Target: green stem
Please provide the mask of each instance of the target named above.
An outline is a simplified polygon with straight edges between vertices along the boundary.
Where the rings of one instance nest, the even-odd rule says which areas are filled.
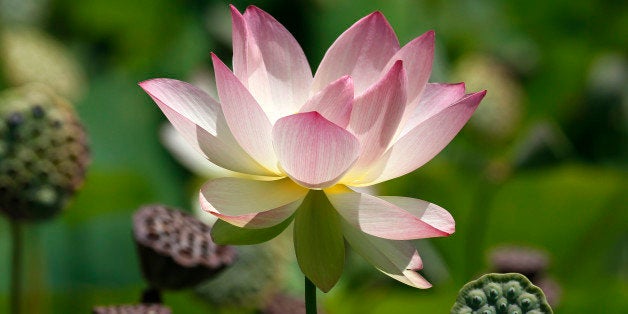
[[[17,314],[21,313],[20,302],[21,302],[22,282],[21,283],[22,275],[22,224],[17,220],[11,218],[10,224],[12,239],[11,279],[10,304],[12,314]]]
[[[306,314],[316,314],[317,312],[316,295],[316,289],[315,285],[311,282],[307,276],[303,276],[305,277],[305,298]]]

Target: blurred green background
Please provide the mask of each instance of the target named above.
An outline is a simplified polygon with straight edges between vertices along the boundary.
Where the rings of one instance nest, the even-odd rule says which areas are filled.
[[[449,238],[417,241],[425,266],[423,273],[435,286],[428,290],[412,290],[380,273],[356,256],[350,255],[341,282],[330,293],[318,296],[325,313],[447,313],[464,283],[492,269],[488,257],[495,246],[516,245],[544,250],[551,262],[546,273],[560,288],[556,313],[627,313],[628,304],[628,6],[626,1],[503,1],[493,0],[443,1],[393,0],[383,1],[313,0],[232,1],[241,12],[250,4],[258,5],[283,23],[297,37],[314,69],[333,40],[356,20],[377,9],[383,12],[395,30],[402,44],[430,29],[436,30],[436,59],[431,82],[467,82],[468,91],[489,90],[477,113],[454,141],[430,163],[411,174],[380,185],[380,194],[410,196],[437,203],[450,211],[457,221],[457,232]],[[26,246],[26,313],[88,313],[93,305],[135,303],[144,287],[131,238],[131,215],[142,203],[162,203],[189,209],[201,179],[179,164],[160,143],[159,130],[166,119],[136,83],[149,78],[166,77],[196,82],[210,71],[210,50],[227,62],[230,58],[230,17],[227,2],[192,0],[0,0],[3,88],[36,80],[49,84],[73,102],[91,137],[92,162],[86,183],[68,209],[56,220],[28,226]],[[248,313],[247,309],[220,309],[189,291],[165,293],[165,302],[177,313]],[[4,217],[0,222],[0,313],[8,312],[9,235]],[[298,287],[292,292],[300,296],[298,275],[292,266],[282,287]]]

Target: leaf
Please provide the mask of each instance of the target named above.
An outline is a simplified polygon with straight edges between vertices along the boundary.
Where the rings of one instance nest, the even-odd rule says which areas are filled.
[[[294,214],[282,222],[274,226],[267,228],[255,229],[241,228],[219,219],[212,227],[211,234],[213,240],[216,244],[225,245],[248,245],[261,243],[272,239],[281,233],[293,221]]]
[[[299,266],[304,274],[320,289],[324,292],[328,292],[338,281],[343,270],[345,252],[341,221],[339,216],[322,191],[312,189],[295,215],[294,236],[295,250]]]

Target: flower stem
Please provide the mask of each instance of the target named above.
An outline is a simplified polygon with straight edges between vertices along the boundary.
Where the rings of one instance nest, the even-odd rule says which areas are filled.
[[[21,313],[21,294],[22,286],[21,288],[22,272],[22,224],[17,220],[11,218],[10,224],[12,241],[11,278],[10,305],[12,314],[17,314]]]
[[[303,276],[305,277],[305,298],[306,314],[316,314],[317,312],[316,295],[316,289],[315,285],[311,282],[307,276]]]

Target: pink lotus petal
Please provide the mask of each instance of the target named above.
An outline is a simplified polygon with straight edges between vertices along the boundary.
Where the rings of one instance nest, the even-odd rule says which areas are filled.
[[[354,92],[352,79],[348,76],[343,76],[343,77],[333,82],[326,87],[306,102],[300,110],[302,112],[316,111],[328,120],[344,128],[348,125],[353,103]]]
[[[291,216],[301,203],[307,194],[308,190],[299,186],[287,178],[271,181],[263,181],[235,178],[220,178],[209,181],[202,186],[199,197],[201,205],[203,209],[236,226],[256,229],[274,226]]]
[[[391,59],[385,68],[385,70],[393,66],[396,61],[402,60],[408,77],[406,89],[407,91],[407,103],[404,115],[403,121],[407,120],[408,117],[414,110],[419,103],[419,99],[427,83],[431,73],[434,53],[434,31],[429,31],[403,46]]]
[[[347,241],[355,251],[380,271],[397,280],[413,287],[424,289],[431,287],[430,283],[417,273],[423,266],[419,255],[413,244],[409,241],[398,241],[383,239],[366,234],[345,222],[343,225],[343,233]]]
[[[439,221],[425,220],[420,216],[414,213],[420,213],[420,210],[409,211],[383,199],[366,194],[356,193],[347,188],[334,187],[335,188],[324,190],[333,206],[348,223],[366,233],[374,236],[392,240],[406,240],[446,236],[450,234],[449,229],[443,230],[436,228],[444,223]],[[415,200],[419,203],[423,201]]]
[[[338,180],[356,160],[359,150],[359,142],[352,134],[326,119],[317,112],[308,112],[292,115],[278,120],[273,129],[273,143],[282,168],[290,177],[298,183],[309,188],[318,188],[330,186]]]
[[[348,128],[359,140],[361,145],[360,157],[354,166],[346,176],[350,177],[359,176],[363,174],[364,169],[369,167],[371,163],[379,158],[387,149],[396,132],[404,111],[406,101],[405,92],[406,80],[402,62],[398,61],[379,81],[360,96],[355,99]]]
[[[451,214],[446,210],[438,205],[421,200],[407,197],[391,196],[382,196],[380,198],[405,210],[435,228],[447,234],[453,234],[455,231],[455,221]]]
[[[232,6],[234,53],[234,72],[269,115],[269,117],[273,122],[280,117],[296,112],[301,105],[307,100],[312,79],[311,69],[301,48],[292,35],[277,21],[267,13],[254,6],[249,6],[243,16]]]
[[[222,110],[219,104],[203,91],[187,83],[171,79],[151,79],[139,84],[151,97],[182,136],[194,147],[201,152],[212,162],[224,168],[238,172],[265,176],[273,174],[250,157],[239,145],[227,127]]]
[[[358,186],[372,185],[401,176],[415,170],[429,161],[436,155],[450,142],[466,123],[473,113],[486,93],[486,90],[468,95],[425,120],[409,131],[392,145],[385,154],[368,169],[369,173],[363,177],[347,184]]]
[[[405,136],[404,135],[422,122],[446,108],[450,106],[465,96],[465,87],[464,83],[452,84],[434,83],[427,84],[418,104],[409,115],[408,120],[405,121],[404,128],[398,138]]]
[[[231,132],[242,148],[259,163],[273,173],[279,173],[277,166],[277,159],[273,151],[271,134],[272,130],[272,126],[263,110],[249,92],[219,58],[212,54],[218,92],[225,118]]]
[[[356,95],[360,94],[377,80],[389,59],[399,50],[399,43],[393,30],[383,15],[379,12],[375,12],[358,21],[341,35],[327,51],[315,75],[311,92],[318,92],[330,83],[343,76],[350,75],[354,80]]]

